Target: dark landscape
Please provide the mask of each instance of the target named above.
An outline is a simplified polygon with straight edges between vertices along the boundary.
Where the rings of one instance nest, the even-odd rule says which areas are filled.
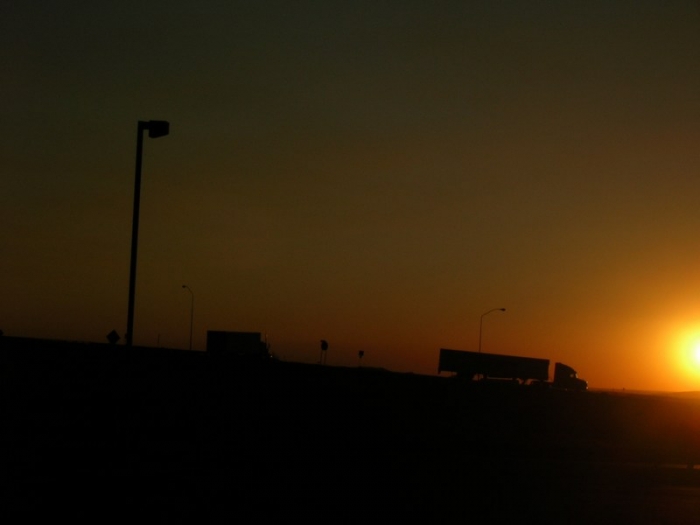
[[[700,400],[674,395],[645,395],[607,392],[573,392],[517,386],[507,382],[479,383],[444,377],[398,373],[380,369],[331,367],[278,361],[229,358],[200,352],[0,337],[0,376],[2,383],[2,491],[5,511],[18,510],[27,518],[47,513],[80,521],[103,521],[105,517],[196,522],[262,522],[322,518],[334,523],[408,519],[435,522],[500,522],[504,519],[550,523],[697,523],[700,505],[700,417]]]

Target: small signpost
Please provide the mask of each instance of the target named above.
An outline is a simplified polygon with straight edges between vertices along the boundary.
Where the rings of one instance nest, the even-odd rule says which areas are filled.
[[[321,356],[320,363],[322,366],[325,365],[326,361],[326,352],[328,348],[328,342],[325,340],[321,340]]]
[[[112,330],[106,337],[109,343],[113,345],[117,343],[120,339],[120,337],[116,331],[117,330]]]

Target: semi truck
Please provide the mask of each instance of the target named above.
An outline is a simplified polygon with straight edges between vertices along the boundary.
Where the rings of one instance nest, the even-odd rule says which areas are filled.
[[[500,380],[508,379],[519,383],[553,387],[554,388],[580,391],[587,390],[588,386],[586,381],[577,377],[577,372],[569,366],[561,363],[555,363],[553,379],[549,382],[549,371],[550,363],[549,359],[493,354],[460,350],[440,349],[438,372],[452,372],[463,378],[485,380],[489,379]]]

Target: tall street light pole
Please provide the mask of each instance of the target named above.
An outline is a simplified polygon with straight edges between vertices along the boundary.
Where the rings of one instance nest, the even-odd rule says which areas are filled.
[[[494,308],[482,314],[480,320],[479,339],[479,343],[478,352],[481,353],[482,336],[483,320],[484,316],[492,312],[497,311],[505,312],[507,310],[504,308]]]
[[[126,346],[132,346],[133,342],[133,328],[136,272],[140,199],[141,173],[143,142],[143,133],[146,129],[150,138],[156,138],[168,135],[169,131],[169,123],[166,121],[138,121],[135,176],[134,202],[133,209],[131,254],[130,267],[129,296],[126,336]]]
[[[190,287],[186,285],[182,285],[182,289],[186,289],[190,292],[191,296],[191,310],[190,329],[189,346],[189,350],[192,350],[192,343],[193,323],[194,301],[194,296],[193,292]]]

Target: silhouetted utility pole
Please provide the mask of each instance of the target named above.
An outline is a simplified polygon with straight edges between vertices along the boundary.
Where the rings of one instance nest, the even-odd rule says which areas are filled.
[[[126,346],[132,346],[133,340],[133,329],[134,309],[137,255],[140,200],[141,170],[142,160],[143,138],[143,131],[148,130],[150,139],[168,135],[169,131],[169,123],[166,121],[138,121],[134,196],[132,227],[131,259],[130,264],[129,298],[126,337]]]

